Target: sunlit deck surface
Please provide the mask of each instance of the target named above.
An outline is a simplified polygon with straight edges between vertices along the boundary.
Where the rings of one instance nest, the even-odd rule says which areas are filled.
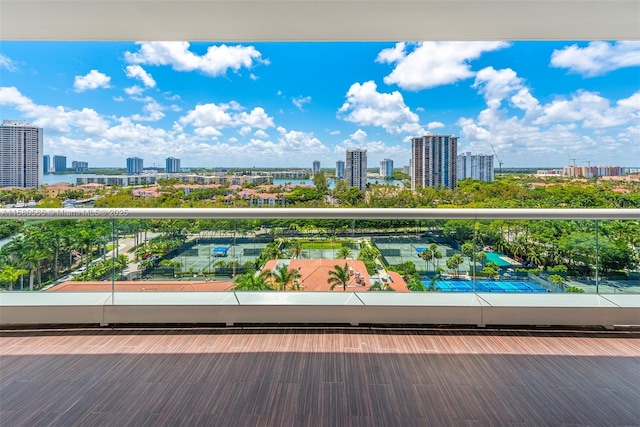
[[[116,426],[204,425],[211,426],[455,426],[480,425],[547,426],[570,425],[640,425],[640,333],[636,330],[596,330],[392,328],[280,327],[217,328],[213,327],[153,328],[7,329],[0,331],[0,423],[3,427],[51,425]]]

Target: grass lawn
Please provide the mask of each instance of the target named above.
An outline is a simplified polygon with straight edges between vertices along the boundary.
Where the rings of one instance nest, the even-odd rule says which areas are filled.
[[[339,249],[343,246],[342,243],[338,242],[302,242],[301,245],[303,249],[319,249],[317,250],[324,249],[330,250],[333,249],[337,250]]]

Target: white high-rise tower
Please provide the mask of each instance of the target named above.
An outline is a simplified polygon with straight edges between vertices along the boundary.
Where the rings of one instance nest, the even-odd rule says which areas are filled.
[[[28,188],[40,186],[43,182],[43,129],[32,125],[25,121],[3,120],[0,130],[0,187],[11,186]]]

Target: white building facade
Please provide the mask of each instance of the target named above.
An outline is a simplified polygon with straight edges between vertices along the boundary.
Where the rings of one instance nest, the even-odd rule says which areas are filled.
[[[494,181],[494,170],[493,155],[472,155],[470,151],[457,156],[457,181],[469,178],[486,182],[490,182]]]
[[[132,158],[127,158],[126,161],[126,170],[128,175],[139,174],[143,173],[143,158],[134,157]]]
[[[335,173],[336,175],[336,179],[344,179],[345,177],[345,161],[340,160],[336,162],[336,169]]]
[[[412,190],[425,187],[454,189],[457,184],[457,148],[458,138],[453,136],[447,135],[430,134],[420,137],[415,137],[411,139],[412,144],[411,173],[411,186]]]
[[[28,188],[37,187],[43,183],[43,128],[39,128],[25,121],[3,120],[0,130],[0,187],[9,186]]]
[[[356,187],[361,190],[365,190],[367,182],[367,150],[355,149],[353,150],[347,150],[346,154],[345,169],[345,177],[347,181],[347,185]]]
[[[180,171],[180,159],[171,157],[167,158],[166,159],[166,165],[165,169],[166,173],[179,173]]]
[[[393,174],[394,166],[393,160],[389,159],[385,159],[380,162],[380,167],[379,174],[381,178],[387,179],[391,179],[393,178]]]

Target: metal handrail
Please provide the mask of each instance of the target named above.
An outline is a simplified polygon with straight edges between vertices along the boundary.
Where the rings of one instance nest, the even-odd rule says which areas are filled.
[[[14,209],[0,209],[0,219],[210,219],[381,219],[396,220],[401,219],[412,220],[440,219],[507,220],[640,220],[640,209],[479,209],[457,208],[283,208],[85,208],[62,209],[16,208]]]

